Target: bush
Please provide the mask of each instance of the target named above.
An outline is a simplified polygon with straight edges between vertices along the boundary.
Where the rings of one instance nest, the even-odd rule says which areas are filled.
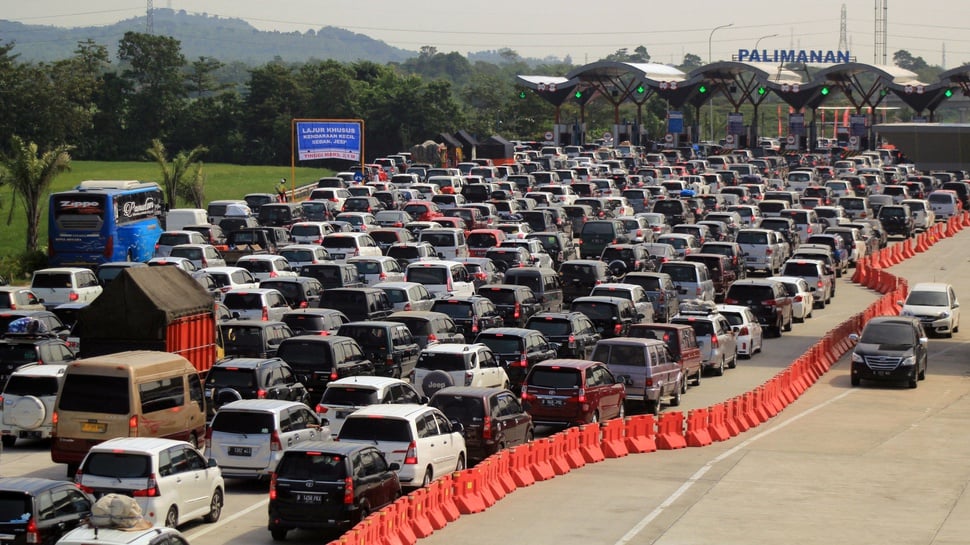
[[[28,281],[34,270],[45,268],[49,265],[46,254],[41,251],[35,251],[33,252],[25,252],[15,256],[8,256],[0,258],[0,276],[6,279],[12,284],[21,284]]]

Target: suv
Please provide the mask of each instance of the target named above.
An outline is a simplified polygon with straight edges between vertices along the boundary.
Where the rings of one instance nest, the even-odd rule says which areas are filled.
[[[40,269],[33,272],[30,288],[38,298],[43,299],[45,307],[50,308],[63,303],[76,302],[80,303],[93,301],[103,290],[94,272],[89,269],[72,267]]]
[[[614,418],[622,419],[624,415],[625,385],[614,376],[605,364],[593,360],[553,359],[538,364],[532,368],[523,386],[522,393],[523,404],[537,424],[570,425],[580,425],[599,422]]]
[[[647,296],[653,305],[653,321],[669,322],[670,318],[678,312],[680,295],[678,287],[674,284],[669,274],[657,272],[642,272],[638,273],[630,273],[624,276],[623,283],[641,286],[646,292]]]
[[[464,386],[497,387],[509,388],[510,380],[505,370],[492,350],[484,344],[441,344],[422,350],[416,367],[411,375],[411,381],[422,395],[431,395],[443,388],[457,385]]]
[[[269,530],[274,541],[283,541],[291,528],[334,528],[345,530],[360,522],[372,512],[376,512],[401,496],[401,485],[396,472],[401,466],[396,463],[389,464],[380,450],[372,445],[332,442],[313,441],[304,443],[285,452],[279,462],[270,484],[269,515]]]
[[[622,381],[626,389],[626,400],[643,402],[647,412],[654,415],[658,415],[662,399],[669,398],[669,406],[679,406],[681,402],[681,395],[687,391],[687,379],[678,361],[670,356],[666,346],[662,341],[642,338],[616,338],[600,341],[596,346],[591,359],[606,364],[618,380]]]
[[[917,388],[919,380],[925,379],[928,359],[927,350],[928,340],[920,320],[916,317],[896,316],[878,316],[871,319],[863,329],[861,336],[854,333],[850,334],[850,340],[857,343],[851,355],[851,386],[859,386],[862,380],[907,380],[909,388]]]
[[[621,297],[601,296],[586,296],[574,299],[569,309],[573,312],[581,312],[589,318],[603,338],[627,336],[630,326],[641,321],[633,301]]]
[[[17,370],[31,364],[66,364],[74,361],[77,357],[75,352],[67,342],[51,334],[8,334],[0,340],[0,384],[5,383],[10,376]],[[43,324],[31,318],[19,318],[11,322],[11,327],[18,328],[20,324],[27,322],[38,324]]]
[[[374,320],[381,320],[387,317],[393,311],[393,307],[386,293],[382,289],[371,287],[361,287],[357,288],[337,288],[326,290],[320,301],[320,307],[338,310],[344,313],[351,321]]]
[[[209,418],[213,416],[218,408],[228,403],[242,399],[280,399],[308,403],[309,397],[306,388],[297,378],[288,364],[279,358],[231,358],[217,362],[209,371],[203,386]]]
[[[581,259],[598,259],[609,244],[626,243],[631,242],[631,237],[621,221],[612,219],[606,220],[595,220],[587,221],[583,226],[579,238]]]
[[[431,310],[448,315],[462,331],[467,339],[472,339],[479,331],[493,327],[500,327],[504,325],[504,320],[501,314],[492,301],[487,298],[477,295],[469,297],[453,297],[441,298],[434,300]]]
[[[345,418],[359,409],[370,405],[391,404],[424,404],[428,401],[427,397],[421,395],[412,385],[401,379],[386,377],[353,376],[341,379],[328,383],[317,409],[327,418],[332,436],[338,436]]]
[[[671,280],[678,290],[681,300],[692,299],[699,299],[713,302],[715,298],[714,284],[706,264],[683,261],[669,261],[661,264],[659,272],[668,274]]]
[[[501,327],[483,330],[475,339],[475,343],[483,344],[490,348],[505,369],[513,391],[517,392],[529,369],[537,363],[557,357],[558,343],[550,343],[542,333],[525,328],[511,327]]]
[[[607,263],[611,273],[617,277],[621,277],[625,274],[632,272],[643,272],[655,270],[655,263],[648,251],[641,244],[608,244],[603,250],[599,258],[603,262]]]
[[[335,288],[345,288],[364,287],[364,284],[359,277],[358,271],[355,265],[344,263],[319,263],[304,266],[300,268],[299,275],[305,277],[309,277],[317,279],[325,290],[329,290]]]
[[[724,303],[728,305],[740,305],[747,306],[755,315],[762,326],[775,337],[780,337],[783,331],[791,331],[793,320],[793,301],[782,283],[769,279],[746,279],[735,282],[728,290],[725,296]]]
[[[819,260],[811,259],[790,259],[782,266],[781,276],[798,277],[803,278],[808,284],[814,296],[813,307],[823,309],[830,303],[834,294],[835,274],[827,274],[825,263]]]
[[[682,311],[672,319],[670,323],[686,325],[693,328],[701,354],[703,369],[717,376],[723,375],[725,367],[735,368],[737,364],[737,343],[734,331],[726,318],[717,312],[712,303],[697,305],[683,305]]]
[[[540,241],[547,254],[549,254],[553,261],[554,267],[557,268],[564,262],[579,257],[579,253],[572,239],[563,233],[555,231],[539,231],[527,234],[525,239],[536,239]]]
[[[897,204],[882,206],[877,213],[876,217],[880,222],[887,236],[900,235],[906,238],[911,238],[915,232],[915,221],[909,206],[904,204]],[[40,297],[43,294],[37,293]]]
[[[366,358],[360,346],[353,338],[342,336],[301,335],[285,339],[279,346],[277,353],[291,368],[309,392],[311,405],[318,401],[329,381],[349,376],[374,375],[374,364]]]
[[[410,488],[426,487],[434,480],[457,471],[462,471],[466,466],[466,450],[462,424],[450,422],[440,410],[426,405],[402,404],[398,405],[372,405],[361,409],[349,416],[342,427],[339,437],[341,443],[360,443],[376,446],[390,463],[399,465],[398,477],[403,486]]]
[[[431,311],[398,311],[386,317],[388,321],[401,323],[409,329],[415,341],[422,349],[440,343],[465,343],[466,339],[462,331],[447,314]]]
[[[631,327],[629,336],[636,338],[645,338],[663,341],[666,345],[669,353],[679,364],[686,381],[693,377],[694,385],[700,385],[702,379],[703,369],[700,350],[697,340],[695,331],[692,327],[681,324],[667,324],[650,323],[646,324],[637,324]]]
[[[254,288],[256,289],[232,289],[225,293],[223,299],[223,304],[232,314],[236,319],[247,320],[278,321],[282,318],[283,314],[291,309],[285,298],[278,290],[272,289]]]
[[[0,507],[6,511],[0,511],[0,533],[6,536],[3,541],[11,545],[22,545],[33,544],[54,545],[65,534],[82,525],[90,515],[95,499],[79,489],[76,484],[60,480],[30,477],[8,477],[0,479]]]
[[[905,302],[900,302],[901,307],[900,316],[912,316],[918,318],[927,333],[939,334],[948,337],[959,330],[960,312],[960,305],[952,285],[943,283],[919,283],[909,289],[909,294]]]
[[[18,369],[5,381],[2,397],[2,443],[4,448],[12,448],[18,438],[31,439],[45,439],[50,437],[52,428],[52,418],[57,394],[62,383],[67,366],[63,364],[49,364],[45,362],[23,366]]]
[[[420,344],[406,324],[388,320],[382,321],[360,321],[347,323],[340,326],[336,334],[340,336],[350,337],[357,341],[365,355],[375,366],[375,375],[398,378],[409,376],[415,365],[421,349]]]
[[[561,279],[564,302],[568,302],[577,297],[588,295],[595,285],[615,281],[609,270],[607,264],[597,259],[566,260],[560,267],[559,272]]]
[[[718,301],[722,300],[727,289],[737,278],[736,274],[731,266],[731,262],[730,258],[724,255],[718,254],[697,253],[684,256],[684,261],[700,263],[706,266],[714,287],[714,300]]]
[[[542,311],[542,305],[530,287],[524,285],[502,284],[484,285],[479,289],[477,294],[492,301],[498,311],[502,315],[505,325],[512,327],[523,327],[528,318],[538,312]]]
[[[478,462],[501,450],[529,443],[534,439],[534,428],[531,416],[527,413],[514,393],[503,388],[477,388],[456,386],[444,388],[433,395],[428,404],[440,410],[450,420],[460,422],[463,426],[463,431],[469,462]]]
[[[526,324],[524,328],[539,332],[552,344],[557,346],[557,354],[552,357],[565,358],[588,359],[596,342],[602,338],[592,321],[583,312],[550,312],[533,315]]]
[[[264,280],[259,283],[259,287],[265,289],[275,289],[281,293],[289,306],[294,309],[303,308],[317,307],[323,292],[323,285],[314,277],[281,277]]]
[[[302,402],[264,399],[245,399],[226,404],[219,409],[208,428],[205,443],[205,453],[211,459],[217,461],[224,475],[230,477],[259,479],[268,477],[272,474],[285,450],[308,441],[329,439],[330,431],[323,420]]]

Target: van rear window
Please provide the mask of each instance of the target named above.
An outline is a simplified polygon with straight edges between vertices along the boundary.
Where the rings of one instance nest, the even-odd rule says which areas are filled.
[[[351,416],[344,423],[338,435],[341,440],[379,441],[400,442],[408,442],[412,440],[410,427],[407,421],[389,418],[380,418],[356,417]]]
[[[25,492],[17,491],[5,491],[0,494],[0,523],[17,523],[24,524],[28,522],[25,518],[25,514],[30,515],[33,511],[30,498]]]
[[[91,412],[113,414],[129,414],[130,406],[128,379],[124,377],[108,376],[92,374],[68,374],[65,378],[57,408],[64,411]]]
[[[54,377],[31,376],[15,374],[10,376],[3,390],[3,395],[56,396],[58,391],[58,380]]]
[[[581,383],[581,376],[579,370],[570,368],[564,369],[540,368],[535,368],[527,381],[528,385],[543,388],[558,389],[575,388],[579,388]]]
[[[69,288],[73,287],[70,273],[35,273],[32,279],[31,288]]]
[[[346,478],[346,466],[343,455],[330,454],[317,452],[288,451],[281,460],[276,470],[277,477],[281,479],[304,481],[341,481]]]
[[[430,401],[429,406],[437,408],[443,412],[449,420],[456,420],[465,424],[476,422],[481,422],[484,418],[484,404],[482,398],[456,395],[444,395],[438,394]]]
[[[275,430],[275,425],[273,415],[269,413],[262,413],[246,411],[222,410],[217,412],[215,417],[211,425],[213,431],[218,432],[242,434],[268,434]]]
[[[121,479],[128,478],[148,478],[151,474],[152,465],[150,456],[143,454],[135,454],[111,452],[92,452],[86,459],[82,468],[83,474]]]

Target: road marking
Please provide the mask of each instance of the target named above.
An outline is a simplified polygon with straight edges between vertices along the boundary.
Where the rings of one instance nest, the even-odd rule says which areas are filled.
[[[197,531],[184,532],[185,537],[194,540],[222,527],[222,526],[239,518],[258,508],[268,506],[268,497],[227,518],[223,518],[218,522],[214,524],[208,525]]]
[[[806,416],[811,414],[853,393],[857,389],[851,389],[825,402],[805,411],[778,425],[753,436],[709,461],[692,475],[675,491],[658,506],[635,525],[623,536],[614,545],[624,545],[628,543],[694,485],[716,464],[731,456],[756,441],[784,428]]]

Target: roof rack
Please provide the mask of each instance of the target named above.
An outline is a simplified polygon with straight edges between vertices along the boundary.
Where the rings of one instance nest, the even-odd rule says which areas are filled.
[[[715,302],[697,299],[690,299],[681,302],[679,306],[679,313],[685,315],[701,315],[706,316],[712,314],[717,313],[717,308]]]

